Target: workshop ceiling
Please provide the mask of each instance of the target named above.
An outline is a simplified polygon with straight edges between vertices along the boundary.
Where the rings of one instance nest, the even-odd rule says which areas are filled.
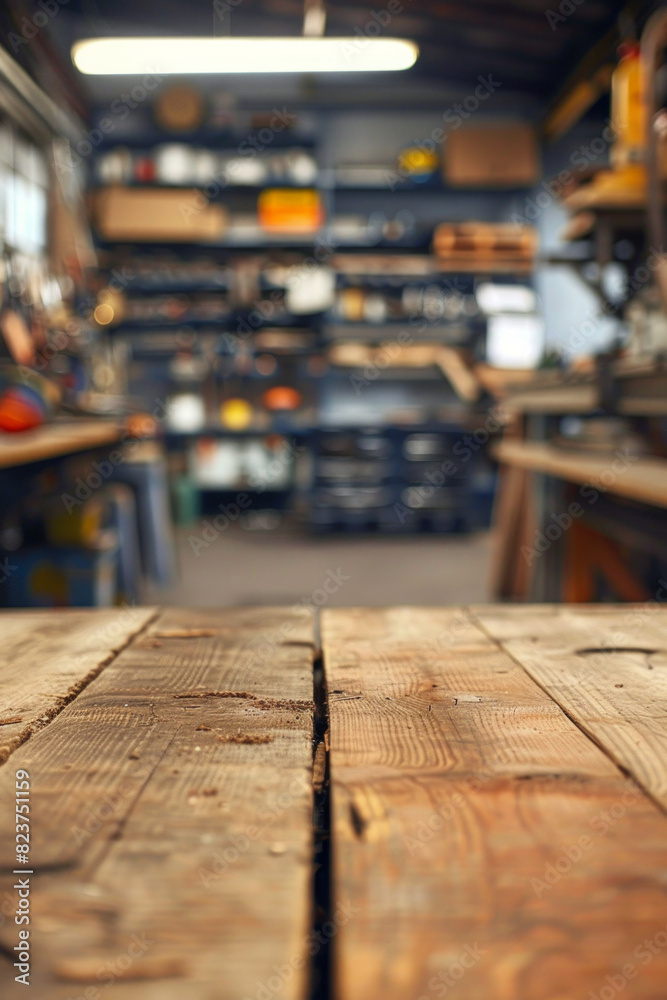
[[[494,0],[377,0],[373,3],[360,3],[355,0],[326,0],[327,34],[350,36],[383,34],[409,38],[420,44],[420,56],[415,66],[405,73],[363,78],[363,91],[347,74],[334,81],[310,81],[310,91],[302,84],[302,91],[325,102],[376,103],[383,101],[397,106],[428,101],[430,96],[467,91],[480,75],[500,81],[504,93],[522,94],[543,107],[558,94],[582,59],[597,45],[599,61],[612,58],[620,31],[641,27],[652,5],[635,0],[634,5],[600,0],[517,0],[508,4]],[[59,11],[49,28],[55,46],[67,60],[71,41],[92,35],[169,34],[300,35],[303,22],[303,0],[88,0],[70,0]],[[4,15],[19,18],[21,10],[14,2]],[[27,13],[37,5],[24,0],[23,6]],[[83,87],[94,88],[95,84],[87,80]]]

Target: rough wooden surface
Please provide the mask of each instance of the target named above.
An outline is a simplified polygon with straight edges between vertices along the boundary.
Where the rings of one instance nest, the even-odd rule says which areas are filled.
[[[108,661],[142,629],[156,612],[152,609],[127,607],[122,609],[98,610],[44,610],[7,612],[0,615],[0,763],[4,762],[12,751],[31,735],[50,721],[67,703],[74,698]]]
[[[18,434],[0,433],[0,468],[7,468],[99,447],[118,441],[121,437],[123,426],[117,422],[102,420],[83,420],[78,422],[49,424]]]
[[[664,876],[667,859],[667,819],[657,807],[464,610],[397,609],[323,611],[322,639],[329,696],[332,798],[333,877],[335,900],[357,911],[336,938],[337,1000],[414,1000],[452,995],[467,1000],[589,1000],[624,990],[635,1000],[663,1000],[667,978],[667,911]],[[513,625],[522,629],[519,611]],[[605,619],[611,632],[614,616]]]
[[[508,609],[491,607],[477,609],[476,616],[487,633],[502,643],[503,647],[548,693],[615,761],[629,772],[667,813],[667,609],[652,601],[644,604],[616,606],[606,610],[594,605],[587,607],[539,606]],[[667,599],[665,587],[662,599]]]
[[[470,1000],[664,1000],[667,977],[667,818],[664,814],[667,614],[654,603],[639,606],[344,609],[323,611],[322,630],[331,728],[327,741],[332,789],[334,1000],[429,1000],[450,995]],[[20,710],[33,728],[0,768],[0,968],[2,1000],[31,995],[45,1000],[305,1000],[314,939],[311,934],[313,669],[313,622],[304,611],[256,608],[219,611],[61,612],[3,614],[0,683],[2,713]],[[14,773],[20,766],[32,775],[32,995],[13,983],[14,911]]]
[[[50,723],[17,751],[0,773],[0,863],[3,873],[14,867],[12,800],[16,767],[28,769],[32,781],[33,949],[32,995],[44,1000],[101,1000],[244,1000],[264,989],[287,1000],[300,1000],[306,992],[310,915],[312,776],[312,621],[305,611],[254,608],[215,612],[166,610]],[[0,947],[11,950],[17,934],[10,920],[0,930]],[[12,876],[3,876],[0,898],[12,901]],[[9,1000],[26,995],[25,987],[13,984],[1,994]]]

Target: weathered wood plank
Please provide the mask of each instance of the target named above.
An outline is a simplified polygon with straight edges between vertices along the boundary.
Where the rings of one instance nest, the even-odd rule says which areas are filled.
[[[153,609],[129,607],[96,611],[60,609],[55,613],[50,609],[0,613],[0,764],[33,733],[46,724],[95,676],[97,672],[143,628],[157,612]]]
[[[86,450],[97,448],[119,441],[123,432],[123,425],[117,422],[102,420],[83,420],[66,423],[52,423],[26,431],[18,435],[0,432],[0,468],[13,467]]]
[[[295,1000],[305,997],[309,945],[312,807],[312,737],[313,731],[312,620],[305,611],[253,608],[218,612],[167,610],[44,730],[16,753],[9,781],[0,787],[0,803],[12,794],[14,765],[26,768],[32,777],[33,837],[31,860],[38,874],[33,893],[34,951],[33,983],[40,1000],[102,999],[111,983],[117,1000],[240,1000],[255,997],[260,985],[282,997]],[[5,872],[12,861],[6,808],[0,820],[0,855]],[[0,930],[0,943],[13,946],[13,927]],[[23,996],[18,985],[2,997]]]
[[[487,633],[501,644],[572,718],[667,811],[667,609],[656,602],[602,609],[598,606],[555,607],[546,615],[539,606],[514,609],[511,613],[491,607],[475,609],[474,614]]]
[[[655,1000],[664,995],[667,949],[659,947],[653,956],[641,943],[664,933],[667,919],[663,873],[667,856],[667,819],[526,673],[460,610],[395,609],[323,611],[323,649],[329,694],[334,898],[357,911],[336,939],[337,1000],[430,998],[452,994],[465,1000],[588,1000],[611,988],[607,977],[632,975],[632,1000]]]
[[[541,442],[519,441],[508,440],[499,442],[493,449],[494,456],[502,463],[552,476],[589,487],[589,492],[581,495],[591,502],[591,487],[604,493],[608,492],[660,507],[667,507],[667,463],[663,458],[629,456],[619,449],[609,454],[591,452],[581,453]]]

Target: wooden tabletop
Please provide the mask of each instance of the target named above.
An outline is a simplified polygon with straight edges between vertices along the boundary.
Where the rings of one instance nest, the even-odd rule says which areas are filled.
[[[81,420],[67,423],[59,422],[44,425],[35,429],[19,433],[0,433],[0,468],[12,467],[70,454],[106,445],[119,440],[124,426],[115,421],[99,420]]]
[[[611,363],[606,374],[612,385],[604,384],[600,372],[550,369],[532,373],[532,377],[512,380],[511,373],[507,382],[500,381],[494,386],[497,376],[491,378],[489,389],[500,397],[506,410],[525,413],[547,414],[589,414],[609,407],[611,397],[615,414],[627,416],[667,416],[667,372],[662,362],[638,357],[624,357]]]
[[[620,994],[633,1000],[664,1000],[667,962],[667,610],[653,605],[338,609],[321,611],[322,675],[312,615],[302,608],[239,608],[214,611],[141,609],[3,612],[0,616],[0,950],[3,999],[33,995],[46,1000],[307,1000],[331,961],[329,1000],[420,1000],[452,995],[464,1000],[601,1000]],[[21,929],[29,929],[31,995],[14,978],[13,957]],[[30,783],[28,865],[15,826],[26,821],[24,780]],[[23,886],[29,889],[30,925],[13,922]]]
[[[499,443],[494,449],[494,456],[502,463],[553,476],[588,487],[589,493],[583,495],[584,503],[592,502],[594,491],[607,492],[661,507],[667,507],[667,461],[659,458],[634,456],[623,449],[608,452],[580,451],[538,442],[506,440]]]

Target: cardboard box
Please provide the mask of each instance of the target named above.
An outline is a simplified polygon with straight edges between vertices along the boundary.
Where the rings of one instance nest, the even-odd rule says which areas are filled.
[[[225,209],[220,205],[209,203],[201,191],[194,189],[124,187],[114,185],[97,191],[94,200],[94,219],[97,230],[103,238],[116,241],[179,242],[216,240],[223,236],[227,221]]]
[[[465,127],[449,133],[443,145],[443,177],[450,186],[495,188],[532,186],[540,179],[539,153],[536,132],[530,125],[519,123]]]
[[[539,242],[539,235],[536,228],[528,225],[518,226],[513,223],[489,223],[474,220],[474,222],[442,223],[435,227],[433,238],[433,251],[441,259],[473,260],[477,259],[503,261],[502,260],[531,262],[537,253]]]

